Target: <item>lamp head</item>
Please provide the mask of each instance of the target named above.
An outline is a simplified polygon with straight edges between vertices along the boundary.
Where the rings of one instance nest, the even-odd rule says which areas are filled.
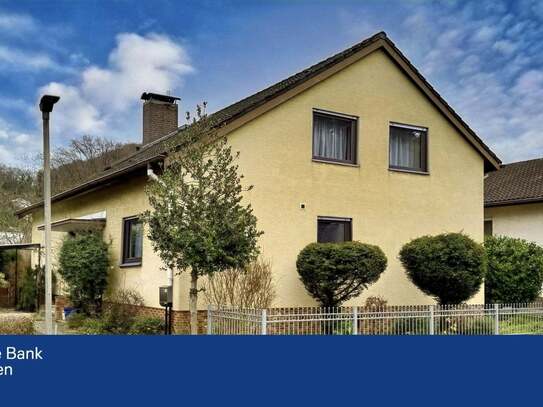
[[[59,96],[49,95],[45,95],[41,98],[39,106],[40,110],[40,111],[44,113],[48,113],[52,112],[53,108],[53,106],[60,98]]]

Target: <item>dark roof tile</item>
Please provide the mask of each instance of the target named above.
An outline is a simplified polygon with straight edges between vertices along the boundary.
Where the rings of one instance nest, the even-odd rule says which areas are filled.
[[[500,170],[489,173],[485,181],[485,206],[494,206],[536,201],[543,201],[543,158],[519,162],[503,165]]]

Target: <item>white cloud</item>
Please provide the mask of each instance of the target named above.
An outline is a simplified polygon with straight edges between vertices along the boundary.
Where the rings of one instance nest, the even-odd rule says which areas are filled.
[[[40,95],[46,93],[59,95],[61,99],[56,107],[53,122],[54,129],[67,139],[82,134],[105,134],[109,137],[119,136],[120,132],[134,131],[140,124],[138,109],[140,105],[139,95],[145,91],[162,93],[179,91],[183,77],[194,70],[184,47],[166,36],[155,34],[143,36],[131,33],[118,34],[116,47],[109,55],[107,67],[92,65],[85,68],[79,73],[76,83],[70,84],[51,82],[40,89]]]
[[[35,20],[31,16],[24,14],[16,14],[12,13],[0,12],[0,31],[6,34],[11,35],[20,35],[35,31],[37,27]]]
[[[44,53],[23,51],[23,50],[0,45],[0,66],[4,69],[10,69],[20,71],[22,70],[37,71],[45,69],[50,69],[62,71],[70,71],[69,67],[63,67],[56,62],[48,55]]]
[[[508,40],[499,40],[494,43],[492,47],[493,49],[502,53],[506,55],[510,55],[514,53],[517,49],[517,44],[514,43]]]
[[[18,130],[9,125],[7,121],[1,118],[0,119],[0,163],[7,165],[20,165],[25,162],[29,167],[33,165],[32,160],[41,149],[41,139],[37,136],[24,132]]]

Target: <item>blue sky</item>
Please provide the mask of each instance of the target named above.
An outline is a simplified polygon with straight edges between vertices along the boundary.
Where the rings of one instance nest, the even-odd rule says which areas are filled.
[[[252,1],[103,1],[36,1],[0,2],[0,164],[29,166],[31,157],[41,150],[40,122],[37,101],[43,92],[60,94],[62,98],[53,116],[53,145],[59,146],[83,134],[93,134],[121,141],[139,141],[141,137],[141,109],[139,97],[143,91],[169,92],[182,98],[180,111],[191,110],[197,102],[207,100],[210,112],[223,107],[350,46],[377,31],[384,30],[455,109],[505,162],[543,157],[543,1],[532,0],[504,1]]]

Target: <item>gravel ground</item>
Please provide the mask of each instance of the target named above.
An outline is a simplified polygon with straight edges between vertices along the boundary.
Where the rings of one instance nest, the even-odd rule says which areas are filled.
[[[34,323],[36,334],[45,334],[45,323],[43,313],[40,314],[36,313],[24,312],[13,310],[15,309],[0,308],[0,317],[4,315],[14,315],[27,316],[34,319]],[[59,335],[66,335],[66,327],[64,322],[60,321],[58,322],[54,321],[54,332]]]

